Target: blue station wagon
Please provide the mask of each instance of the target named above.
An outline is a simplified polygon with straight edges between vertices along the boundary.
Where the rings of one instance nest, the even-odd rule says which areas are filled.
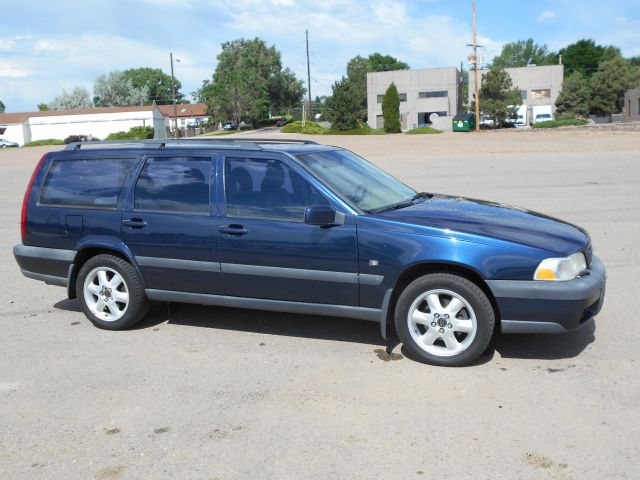
[[[86,317],[98,327],[113,330],[126,328],[145,318],[150,301],[168,301],[355,318],[378,322],[384,337],[392,327],[412,358],[427,363],[446,366],[466,365],[478,359],[496,333],[561,333],[584,327],[602,308],[605,289],[605,269],[593,252],[589,235],[581,228],[544,215],[497,203],[415,191],[350,151],[308,141],[223,139],[206,141],[184,140],[70,144],[65,150],[46,154],[36,167],[25,194],[21,219],[22,241],[13,252],[24,276],[67,288],[68,298],[78,298]]]

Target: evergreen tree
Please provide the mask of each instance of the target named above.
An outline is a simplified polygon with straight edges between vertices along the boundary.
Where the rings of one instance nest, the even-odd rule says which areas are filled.
[[[628,62],[620,56],[615,56],[607,60],[602,61],[592,79],[591,113],[596,115],[609,116],[609,121],[611,121],[611,114],[622,111],[624,92],[633,86],[634,78],[634,73]]]
[[[481,113],[493,119],[495,126],[502,126],[506,123],[506,119],[516,114],[518,107],[523,103],[519,89],[513,87],[512,80],[508,73],[504,69],[493,66],[489,70],[482,78],[481,87],[479,91]],[[475,101],[471,108],[472,112],[475,108]]]
[[[555,103],[557,113],[562,114],[571,114],[585,117],[589,114],[590,90],[588,83],[580,72],[576,70],[570,75],[564,79],[560,93]]]
[[[332,127],[338,130],[348,130],[359,127],[360,121],[360,98],[354,84],[344,77],[339,81],[334,83],[332,88],[333,94],[326,102],[327,109],[326,114],[329,121],[332,122]]]
[[[384,130],[388,133],[401,133],[400,114],[399,110],[400,100],[398,90],[394,83],[392,82],[386,91],[383,98],[382,107],[384,122]]]

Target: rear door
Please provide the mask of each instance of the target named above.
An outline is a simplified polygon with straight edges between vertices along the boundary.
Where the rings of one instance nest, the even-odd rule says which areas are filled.
[[[124,243],[130,248],[141,268],[147,288],[153,289],[199,293],[217,294],[222,293],[218,252],[217,212],[212,201],[215,197],[215,178],[214,158],[195,154],[177,155],[149,155],[145,159],[131,192],[122,219],[122,235]]]

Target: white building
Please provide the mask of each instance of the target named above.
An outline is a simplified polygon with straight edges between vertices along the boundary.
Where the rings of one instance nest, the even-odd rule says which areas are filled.
[[[6,129],[1,137],[21,145],[33,141],[47,139],[58,139],[63,140],[71,135],[89,135],[104,140],[109,134],[120,131],[127,131],[133,127],[144,126],[154,127],[155,138],[167,138],[167,128],[173,128],[174,105],[150,106],[115,107],[49,111],[10,113],[0,114],[0,128]],[[205,119],[206,105],[202,104],[194,105],[177,105],[175,111],[177,119],[178,127],[189,125],[199,119]]]

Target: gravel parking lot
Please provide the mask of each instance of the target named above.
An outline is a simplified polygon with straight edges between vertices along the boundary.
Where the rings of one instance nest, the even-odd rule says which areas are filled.
[[[110,332],[95,329],[60,288],[23,278],[10,251],[18,241],[21,198],[34,165],[47,148],[6,149],[0,152],[0,262],[5,280],[0,294],[0,479],[138,478],[251,479],[422,479],[636,479],[640,449],[640,380],[638,374],[640,331],[635,305],[640,287],[640,132],[572,131],[559,132],[514,131],[416,136],[318,137],[314,140],[350,148],[418,189],[501,201],[554,215],[589,229],[595,250],[608,268],[607,300],[594,328],[560,336],[507,336],[496,339],[495,350],[475,366],[457,369],[431,367],[406,359],[397,345],[389,356],[376,324],[352,320],[171,304],[156,305],[148,321],[130,331]]]

